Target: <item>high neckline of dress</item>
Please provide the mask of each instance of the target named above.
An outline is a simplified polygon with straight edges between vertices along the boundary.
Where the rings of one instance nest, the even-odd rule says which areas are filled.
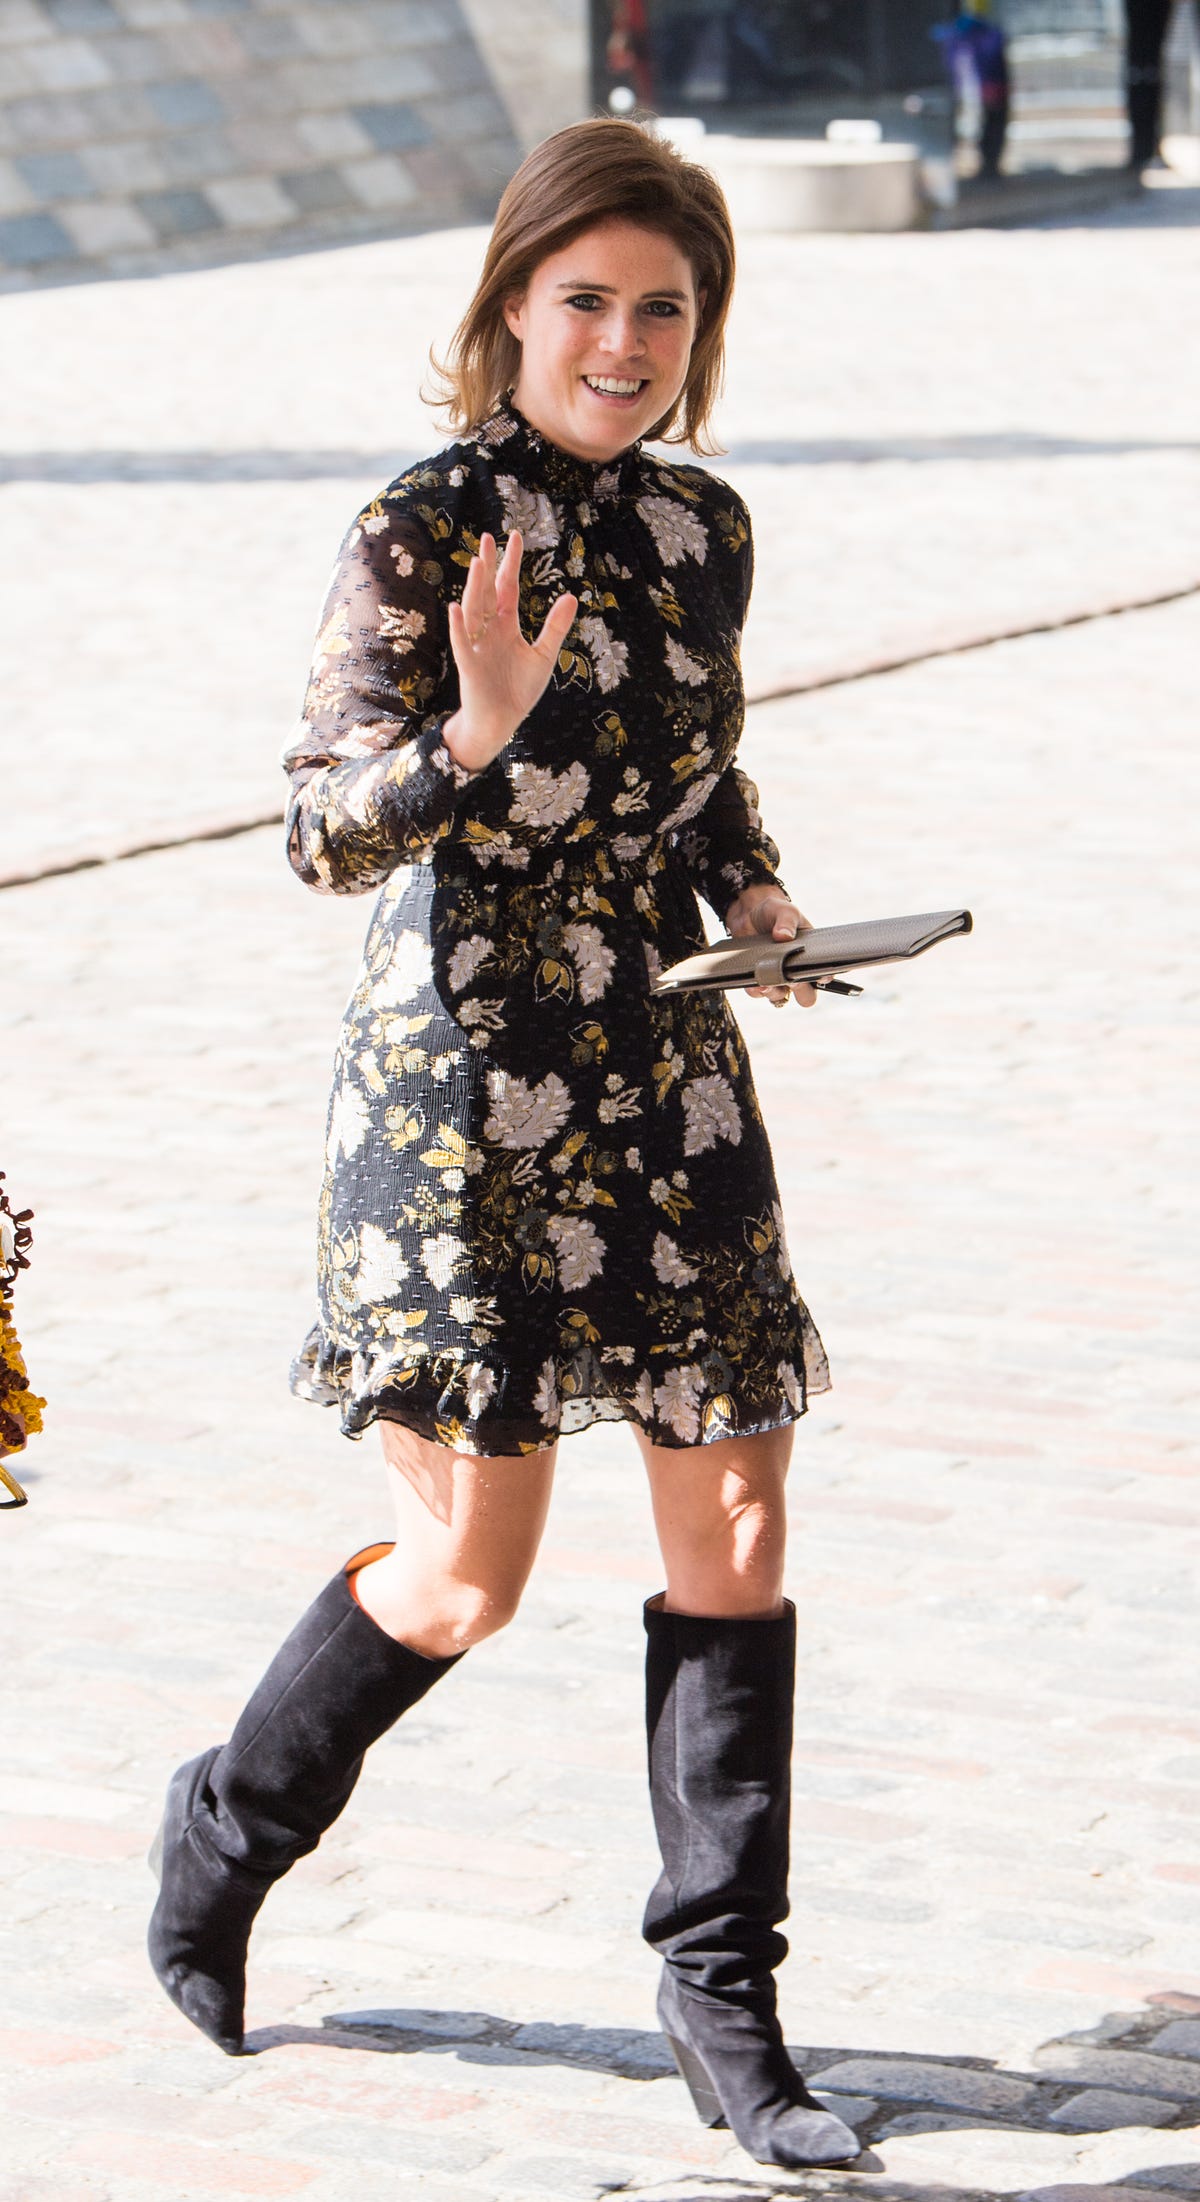
[[[501,400],[480,435],[500,453],[516,439],[520,449],[528,454],[551,493],[597,503],[624,496],[635,479],[641,452],[640,442],[634,442],[610,460],[591,462],[558,446],[536,429],[514,404],[510,396]]]

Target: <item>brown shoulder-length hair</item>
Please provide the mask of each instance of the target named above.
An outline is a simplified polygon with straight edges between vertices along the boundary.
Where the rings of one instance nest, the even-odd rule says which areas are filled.
[[[596,118],[565,128],[545,140],[526,157],[503,193],[475,294],[454,335],[445,361],[432,360],[441,387],[430,401],[445,407],[456,433],[474,433],[517,380],[521,347],[504,320],[504,302],[523,292],[538,265],[585,230],[606,220],[623,219],[668,236],[691,262],[703,301],[685,385],[674,405],[647,432],[649,436],[710,453],[720,448],[707,437],[708,423],[723,380],[725,326],[736,272],[732,226],[723,194],[711,174],[631,120]]]

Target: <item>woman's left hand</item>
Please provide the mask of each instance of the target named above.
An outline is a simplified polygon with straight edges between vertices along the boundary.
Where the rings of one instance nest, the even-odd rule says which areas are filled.
[[[740,937],[756,934],[779,941],[794,939],[798,934],[813,929],[810,922],[778,887],[764,882],[744,889],[725,914],[729,936]],[[812,984],[801,982],[794,985],[765,988],[756,986],[745,989],[750,995],[765,996],[776,1006],[783,1006],[791,996],[804,1007],[813,1006],[818,996]]]

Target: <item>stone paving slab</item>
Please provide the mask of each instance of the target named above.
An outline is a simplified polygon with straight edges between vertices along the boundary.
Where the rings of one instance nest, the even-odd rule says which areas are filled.
[[[140,1948],[151,1891],[143,1857],[170,1766],[224,1729],[294,1616],[337,1563],[382,1526],[375,1451],[285,1395],[284,1364],[310,1313],[313,1214],[328,1067],[368,908],[305,896],[285,870],[277,832],[178,850],[5,894],[3,1167],[38,1219],[20,1326],[51,1413],[25,1464],[32,1504],[2,1527],[6,1676],[0,1834],[6,1866],[5,2202],[302,2194],[313,2202],[498,2202],[520,2197],[745,2202],[780,2194],[1107,2200],[1194,2193],[1200,2154],[1200,1948],[1194,1902],[1200,1733],[1192,1654],[1196,1388],[1186,1266],[1197,1176],[1187,1101],[1196,1053],[1192,830],[1196,603],[1045,636],[755,711],[747,751],[804,907],[818,920],[969,899],[975,935],[808,1014],[744,1005],[800,1277],[829,1345],[836,1384],[799,1432],[790,1585],[801,1615],[792,1944],[782,1992],[790,2042],[808,2070],[862,2105],[876,2170],[782,2182],[697,2125],[653,2023],[653,1969],[636,1930],[654,1859],[640,1767],[640,1600],[658,1576],[635,1452],[612,1426],[567,1442],[543,1559],[516,1627],[465,1665],[380,1747],[344,1821],[273,1897],[256,1935],[249,2011],[258,2055],[229,2063],[190,2032],[153,1986]],[[1063,2115],[1091,2091],[1119,2097],[1099,2134]]]
[[[0,584],[18,644],[9,666],[9,709],[20,736],[5,771],[20,841],[0,854],[1,875],[270,815],[282,801],[277,759],[298,711],[324,584],[341,534],[363,498],[442,436],[416,394],[469,291],[485,232],[469,228],[243,266],[0,298],[8,376],[0,455]],[[1174,190],[1078,229],[887,238],[747,238],[731,338],[722,466],[752,505],[759,570],[746,648],[747,684],[758,695],[1200,584],[1200,460],[1189,363],[1200,345],[1200,280],[1195,247],[1200,191]]]

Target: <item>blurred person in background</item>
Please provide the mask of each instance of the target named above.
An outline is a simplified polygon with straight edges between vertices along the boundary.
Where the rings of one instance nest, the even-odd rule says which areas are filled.
[[[157,1848],[162,1887],[150,1929],[150,1961],[169,1996],[223,2050],[242,2052],[248,1936],[267,1891],[339,1816],[373,1742],[517,1610],[547,1517],[558,1438],[603,1419],[630,1423],[646,1468],[667,1587],[644,1607],[650,1799],[663,1862],[643,1927],[661,1961],[658,2014],[699,2112],[765,2163],[796,2169],[853,2160],[856,2135],[810,2095],[787,2054],[776,2010],[775,1970],[785,1954],[796,1611],[784,1598],[785,1480],[795,1423],[829,1378],[821,1341],[791,1277],[774,1168],[740,1029],[722,994],[652,995],[657,970],[704,945],[698,890],[732,933],[788,941],[804,927],[735,756],[745,714],[738,647],[753,575],[749,516],[738,494],[705,469],[651,455],[644,437],[703,449],[720,378],[735,258],[727,208],[714,178],[629,122],[596,120],[560,132],[527,157],[502,198],[481,278],[444,370],[456,440],[372,499],[347,533],[326,605],[291,773],[288,845],[293,869],[316,892],[378,894],[339,1049],[319,1214],[319,1318],[295,1362],[293,1388],[338,1410],[347,1436],[379,1425],[396,1528],[339,1571],[293,1630],[225,1742],[174,1775]]]
[[[1160,158],[1163,91],[1163,53],[1173,0],[1125,0],[1126,51],[1125,56],[1126,101],[1130,135],[1129,166],[1138,171]]]
[[[650,23],[650,44],[653,61],[655,95],[659,104],[710,106],[767,96],[778,91],[777,60],[774,43],[760,10],[749,0],[653,0]]]
[[[960,116],[976,108],[979,112],[979,173],[986,178],[998,177],[1005,145],[1009,116],[1010,88],[1006,38],[1000,25],[991,19],[990,0],[971,0],[950,23],[937,27],[933,34],[941,45],[954,86]]]

